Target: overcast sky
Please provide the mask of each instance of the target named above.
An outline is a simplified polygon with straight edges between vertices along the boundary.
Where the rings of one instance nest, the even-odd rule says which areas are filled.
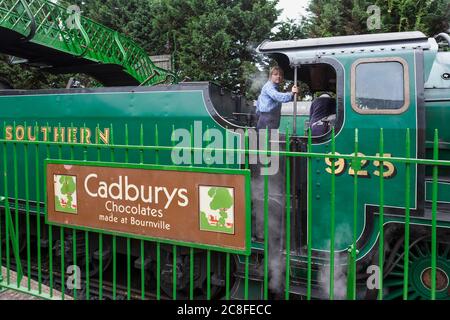
[[[300,17],[298,16],[304,15],[306,10],[305,10],[309,2],[309,0],[279,0],[278,8],[283,10],[280,17],[281,20],[285,20],[289,18],[292,19],[296,19]]]

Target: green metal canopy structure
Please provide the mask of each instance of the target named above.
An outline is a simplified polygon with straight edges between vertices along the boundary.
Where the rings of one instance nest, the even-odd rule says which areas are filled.
[[[152,61],[147,53],[131,39],[85,17],[74,11],[74,6],[67,7],[47,0],[0,0],[0,52],[22,58],[27,59],[30,64],[37,65],[55,73],[84,73],[92,76],[107,86],[125,86],[167,84],[177,83],[177,76],[170,71],[157,67]]]

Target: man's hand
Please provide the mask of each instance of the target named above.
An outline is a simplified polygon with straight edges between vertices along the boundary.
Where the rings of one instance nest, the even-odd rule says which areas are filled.
[[[292,93],[297,94],[299,93],[298,87],[295,85],[292,87]]]

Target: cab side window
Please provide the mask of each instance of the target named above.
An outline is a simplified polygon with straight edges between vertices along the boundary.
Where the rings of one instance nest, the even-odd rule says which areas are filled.
[[[371,59],[359,60],[353,65],[352,72],[352,106],[355,111],[362,114],[396,114],[404,112],[408,108],[409,104],[408,66],[403,60],[391,58],[387,59]]]

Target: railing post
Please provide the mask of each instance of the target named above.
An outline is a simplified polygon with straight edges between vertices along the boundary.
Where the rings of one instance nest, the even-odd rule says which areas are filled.
[[[348,255],[348,259],[347,263],[348,267],[347,272],[347,300],[356,300],[356,272],[355,267],[356,263],[356,259],[358,252],[354,246],[354,244],[350,245],[347,251]]]
[[[0,283],[2,282],[3,282],[3,278],[2,274],[3,270],[3,265],[1,260],[0,260]],[[0,196],[0,203],[4,204],[2,203],[4,202],[6,198],[2,196]],[[0,292],[2,292],[4,288],[0,285]],[[1,236],[0,238],[0,244],[2,241]],[[3,259],[2,258],[0,255],[0,259]]]
[[[13,220],[11,216],[11,212],[9,211],[8,202],[7,198],[3,196],[0,196],[0,202],[4,202],[5,208],[5,218],[7,221],[7,226],[4,228],[10,233],[7,233],[7,241],[11,240],[13,253],[16,262],[17,282],[17,287],[19,287],[23,277],[23,273],[21,261],[19,255],[18,239],[15,232],[14,227]],[[9,272],[9,265],[7,265],[7,272]],[[5,176],[5,185],[7,180]],[[6,255],[9,256],[9,251]],[[1,275],[1,269],[0,271],[0,277]]]

